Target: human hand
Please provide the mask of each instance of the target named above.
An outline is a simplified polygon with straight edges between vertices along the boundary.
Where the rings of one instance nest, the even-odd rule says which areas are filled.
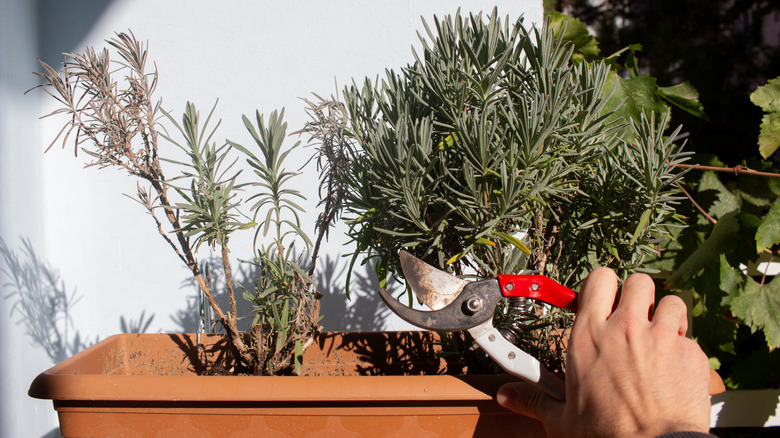
[[[549,437],[653,437],[676,431],[708,432],[710,419],[710,404],[708,393],[710,374],[707,357],[696,343],[683,336],[687,330],[686,305],[676,296],[663,297],[654,312],[654,284],[648,276],[635,273],[625,281],[618,307],[612,312],[619,284],[617,277],[609,268],[597,268],[586,278],[579,295],[579,309],[569,341],[566,369],[566,402],[555,400],[534,384],[526,382],[509,383],[500,389],[497,397],[499,404],[518,413],[540,419]]]

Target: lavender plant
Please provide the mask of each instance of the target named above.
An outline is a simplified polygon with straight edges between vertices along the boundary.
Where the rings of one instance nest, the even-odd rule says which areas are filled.
[[[607,84],[611,71],[606,63],[572,62],[573,47],[548,22],[540,29],[525,27],[522,20],[501,20],[495,11],[488,17],[477,15],[437,18],[421,38],[422,52],[413,52],[414,61],[397,72],[389,69],[383,79],[350,86],[343,92],[349,119],[344,132],[360,147],[353,157],[350,172],[344,176],[350,189],[345,203],[351,226],[349,234],[358,247],[353,259],[374,259],[381,282],[389,275],[401,276],[397,250],[404,248],[432,264],[460,275],[471,272],[483,278],[510,273],[541,273],[575,290],[594,266],[610,266],[623,276],[643,268],[643,261],[657,253],[656,245],[669,238],[669,227],[677,226],[675,207],[680,198],[674,183],[682,176],[674,167],[688,156],[673,141],[679,131],[664,135],[669,115],[645,113],[635,121],[618,117]],[[565,313],[529,307],[508,306],[498,317],[517,332],[518,342],[542,354],[549,351],[544,330],[565,326],[571,321]]]

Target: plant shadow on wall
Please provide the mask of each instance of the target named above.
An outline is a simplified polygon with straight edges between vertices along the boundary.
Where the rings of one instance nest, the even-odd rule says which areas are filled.
[[[34,0],[37,7],[37,16],[39,29],[43,30],[42,36],[39,40],[38,47],[41,59],[47,62],[57,62],[62,59],[62,52],[71,51],[80,46],[95,26],[99,24],[104,15],[116,1],[112,0],[84,0],[69,4],[54,0]]]
[[[29,239],[20,237],[21,248],[15,252],[0,238],[0,270],[5,277],[3,287],[11,291],[2,298],[13,300],[10,317],[16,317],[16,323],[23,326],[31,344],[44,350],[53,364],[57,363],[97,342],[98,338],[92,339],[85,338],[78,329],[72,318],[72,311],[81,298],[74,289],[70,292],[56,269],[38,255]],[[142,311],[138,319],[130,319],[120,316],[119,326],[122,333],[143,333],[148,329],[154,318],[153,314],[146,318],[146,311]]]
[[[355,285],[355,289],[350,296],[350,301],[345,300],[343,285],[336,282],[344,273],[347,268],[339,263],[338,258],[328,254],[321,259],[321,269],[316,277],[317,287],[322,295],[321,306],[323,317],[322,323],[326,327],[341,331],[374,330],[383,330],[383,324],[391,314],[390,310],[381,300],[378,294],[372,292],[379,288],[379,282],[374,274],[373,263],[367,263],[363,274],[353,272]]]
[[[370,263],[366,266],[365,274],[355,273],[356,291],[349,302],[345,298],[343,285],[338,282],[347,269],[336,256],[325,254],[319,260],[320,265],[314,278],[317,289],[321,295],[320,310],[322,317],[320,324],[330,331],[381,330],[384,322],[391,313],[381,300],[377,294],[369,293],[379,287],[378,280],[372,273],[374,268]],[[181,332],[192,333],[203,329],[211,334],[220,330],[209,307],[204,305],[204,300],[198,286],[191,277],[184,281],[183,288],[194,291],[187,299],[187,306],[177,311],[171,318]],[[234,271],[233,279],[242,291],[251,289],[253,279],[259,277],[260,271],[255,265],[240,263]],[[229,300],[227,292],[223,286],[224,280],[221,271],[210,269],[214,291],[214,298],[220,305],[227,306]],[[248,315],[251,310],[251,303],[247,300],[237,301],[239,314]],[[202,266],[218,266],[222,259],[214,255],[202,260]],[[239,328],[245,330],[249,328],[250,321],[246,318],[239,318]]]
[[[203,331],[213,333],[218,330],[217,321],[194,277],[189,277],[182,283],[182,289],[193,290],[193,294],[187,297],[187,306],[183,309],[178,310],[171,318],[181,332],[188,333]],[[212,255],[201,259],[201,269],[205,274],[205,279],[212,286],[214,300],[221,306],[226,307],[230,305],[228,292],[225,286],[224,271],[218,268],[222,263],[222,257]],[[234,268],[230,267],[233,275],[233,280],[240,290],[246,290],[251,287],[252,279],[257,278],[260,273],[256,266],[244,262]],[[236,304],[239,315],[249,315],[251,310],[251,303],[246,300],[238,300]],[[249,329],[249,321],[245,318],[239,318],[238,325],[241,330]]]
[[[322,240],[327,238],[330,226],[341,217],[349,191],[348,176],[352,171],[352,159],[356,151],[355,142],[350,138],[345,129],[349,117],[347,109],[337,96],[327,100],[314,93],[313,100],[304,99],[309,120],[302,129],[291,134],[309,135],[308,147],[314,146],[317,150],[309,161],[316,161],[316,166],[321,175],[331,175],[327,180],[322,180],[319,189],[320,206],[324,207],[317,220],[317,227],[325,232],[318,234],[313,251],[318,254]],[[376,276],[376,262],[368,260],[361,266],[362,274],[358,274],[353,262],[349,268],[340,268],[339,259],[328,254],[321,261],[315,278],[318,290],[322,294],[321,311],[324,325],[332,330],[381,330],[384,322],[391,313],[375,292],[381,284]],[[350,280],[355,273],[358,292],[350,294]],[[347,285],[342,285],[335,282],[347,271]],[[346,296],[352,303],[344,301],[344,289],[348,290]],[[310,270],[311,275],[316,271]]]

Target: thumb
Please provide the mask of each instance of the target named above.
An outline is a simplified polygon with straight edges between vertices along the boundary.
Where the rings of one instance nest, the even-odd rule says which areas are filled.
[[[537,419],[545,423],[552,418],[560,418],[564,404],[552,398],[537,385],[529,382],[513,382],[505,384],[499,388],[496,398],[499,405],[522,415]]]

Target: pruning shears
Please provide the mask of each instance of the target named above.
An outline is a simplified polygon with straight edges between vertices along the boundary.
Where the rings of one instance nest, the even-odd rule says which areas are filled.
[[[509,341],[492,322],[496,307],[503,298],[524,298],[536,300],[558,307],[576,311],[576,293],[545,276],[539,275],[500,275],[496,278],[468,282],[431,266],[405,251],[400,251],[400,257],[402,269],[408,285],[419,299],[433,311],[424,311],[413,309],[399,302],[383,289],[379,291],[382,299],[399,317],[420,328],[437,331],[456,331],[467,330],[479,346],[508,373],[539,385],[550,395],[559,400],[565,400],[565,386],[563,380],[550,373],[538,360]]]
[[[565,400],[565,382],[551,373],[535,358],[515,345],[501,329],[493,326],[493,318],[496,307],[503,298],[537,300],[556,307],[577,311],[576,293],[543,275],[500,275],[496,278],[468,282],[429,265],[405,251],[401,251],[400,256],[402,269],[408,285],[419,299],[433,311],[419,311],[400,303],[380,287],[380,296],[389,307],[404,320],[421,328],[437,331],[456,331],[467,330],[482,349],[508,373],[537,384],[551,396],[561,401]],[[726,390],[722,380],[714,370],[710,369],[709,393],[713,396]]]

